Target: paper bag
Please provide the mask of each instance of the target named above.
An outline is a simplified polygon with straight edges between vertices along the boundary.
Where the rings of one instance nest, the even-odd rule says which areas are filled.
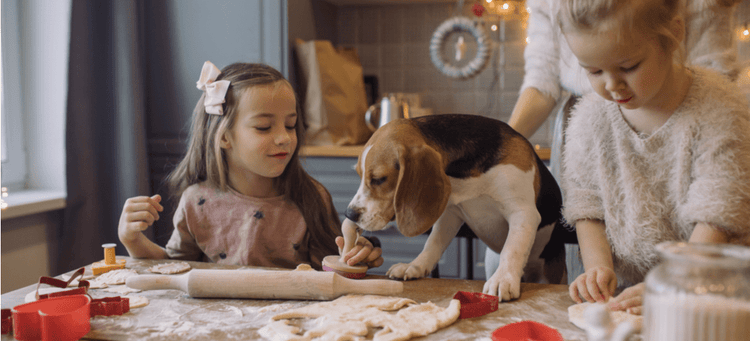
[[[311,145],[357,145],[364,144],[372,133],[365,124],[364,115],[367,109],[367,102],[362,67],[355,49],[335,49],[329,41],[304,41],[297,39],[295,48],[299,67],[302,87],[300,91],[304,91],[304,109],[306,114],[308,126],[306,144]]]

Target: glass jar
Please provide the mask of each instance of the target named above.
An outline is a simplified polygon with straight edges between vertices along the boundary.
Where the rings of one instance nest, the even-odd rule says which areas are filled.
[[[703,244],[672,242],[665,242],[657,245],[662,262],[648,273],[645,280],[643,339],[647,341],[711,341],[720,340],[729,341],[750,340],[750,248],[741,246],[724,244]]]

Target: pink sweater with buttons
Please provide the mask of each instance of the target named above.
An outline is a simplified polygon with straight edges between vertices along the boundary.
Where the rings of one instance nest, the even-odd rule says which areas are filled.
[[[320,260],[312,260],[310,256],[309,234],[302,214],[294,204],[285,200],[283,196],[271,198],[259,198],[249,197],[232,190],[222,191],[203,182],[188,187],[183,193],[173,219],[175,229],[165,249],[169,257],[177,259],[252,266],[293,268],[302,263],[310,264],[314,267],[320,268]]]

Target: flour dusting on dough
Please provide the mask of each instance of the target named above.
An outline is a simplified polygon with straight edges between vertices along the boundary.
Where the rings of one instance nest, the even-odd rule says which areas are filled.
[[[427,335],[448,326],[457,320],[460,313],[460,302],[452,299],[448,308],[442,308],[430,302],[419,304],[412,300],[396,297],[386,297],[374,295],[347,295],[333,301],[313,304],[273,316],[273,322],[259,330],[260,335],[276,340],[310,340],[318,338],[328,340],[347,340],[366,336],[377,327],[382,329],[374,334],[373,340],[408,340],[412,338]],[[301,329],[289,324],[289,319],[317,318],[316,325],[300,335]]]
[[[118,285],[125,284],[127,278],[138,274],[135,270],[129,269],[121,269],[117,270],[113,270],[105,273],[97,277],[89,282],[96,282],[103,283],[107,285]]]
[[[148,269],[150,272],[164,274],[175,274],[184,272],[190,270],[191,266],[186,262],[173,262],[171,263],[164,263],[153,266]]]

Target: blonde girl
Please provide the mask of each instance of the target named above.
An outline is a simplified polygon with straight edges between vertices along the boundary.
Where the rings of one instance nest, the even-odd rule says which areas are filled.
[[[750,115],[747,102],[737,88],[720,74],[697,67],[686,67],[680,43],[685,37],[684,19],[678,12],[679,0],[562,0],[554,13],[567,43],[586,73],[594,92],[584,96],[574,108],[566,131],[563,161],[564,217],[577,231],[585,272],[570,285],[570,296],[577,301],[607,301],[615,292],[617,285],[628,288],[610,301],[610,308],[641,314],[644,275],[659,262],[654,246],[661,241],[684,241],[704,243],[750,243]]]
[[[186,155],[168,178],[174,197],[181,197],[173,219],[175,229],[165,249],[150,241],[141,231],[152,225],[162,211],[160,195],[130,198],[125,203],[118,229],[120,239],[132,257],[158,259],[166,258],[257,266],[291,268],[305,262],[320,270],[323,257],[338,253],[337,244],[344,245],[340,233],[340,223],[328,191],[304,171],[298,158],[299,146],[304,139],[304,120],[292,87],[279,71],[266,65],[249,63],[234,63],[220,70],[207,61],[203,67],[197,87],[204,92],[194,110],[190,141]],[[350,263],[364,261],[373,266],[382,265],[381,250],[362,237],[356,248],[349,253]]]

